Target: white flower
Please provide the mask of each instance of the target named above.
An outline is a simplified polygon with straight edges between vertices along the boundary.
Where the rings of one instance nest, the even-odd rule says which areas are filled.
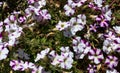
[[[86,16],[83,14],[79,14],[77,17],[77,23],[80,24],[85,25],[86,23]]]
[[[51,64],[54,65],[60,64],[59,63],[64,61],[64,57],[58,55],[56,56],[55,57]]]
[[[9,52],[9,50],[4,46],[2,45],[4,44],[0,44],[0,60],[6,59]]]
[[[79,7],[83,5],[83,3],[84,3],[88,0],[68,0],[68,4],[72,6],[73,7]]]
[[[69,47],[61,47],[60,50],[61,50],[61,54],[59,55],[57,54],[53,60],[51,64],[53,65],[57,65],[62,68],[66,69],[70,69],[72,67],[73,59],[73,51],[72,53],[69,49]]]
[[[113,28],[117,34],[120,34],[120,26],[114,26]]]
[[[98,7],[102,7],[103,0],[94,0],[95,4],[97,4]]]
[[[84,40],[81,40],[81,37],[75,37],[73,40],[73,49],[77,55],[76,54],[76,58],[78,58],[83,59],[86,54],[88,53],[91,48],[90,44],[88,44],[90,43]]]
[[[77,31],[81,31],[84,27],[84,26],[86,23],[86,16],[83,14],[81,14],[77,16],[77,18],[74,17],[70,19],[70,25],[71,23],[70,30],[71,34],[74,36],[75,35]]]
[[[32,68],[32,73],[43,73],[43,68],[44,67],[41,66],[37,67],[33,69]]]
[[[3,2],[0,2],[0,8],[2,6]]]
[[[68,58],[63,62],[59,64],[61,65],[58,65],[62,68],[69,69],[72,67],[73,59],[72,58]]]
[[[70,16],[74,14],[75,13],[75,9],[69,5],[67,3],[64,7],[65,13],[67,16]]]
[[[116,71],[118,70],[114,69],[112,70],[106,70],[106,73],[116,73],[120,73]]]
[[[0,34],[3,30],[3,26],[2,28],[3,25],[3,22],[0,22]]]
[[[59,21],[57,25],[56,26],[57,29],[61,31],[64,30],[70,26],[70,23],[69,22],[65,22]]]
[[[33,5],[39,9],[46,5],[46,0],[40,0]]]
[[[80,31],[85,27],[81,25],[73,25],[75,26],[71,27],[71,30],[70,30],[73,36],[74,35],[75,35],[77,31]]]
[[[104,15],[106,19],[110,21],[112,17],[111,18],[112,12],[110,8],[109,10],[109,5],[106,5],[106,6],[102,8],[103,15]]]
[[[47,55],[50,50],[50,48],[46,48],[48,49],[43,50],[39,53],[38,53],[36,58],[35,61],[36,62],[41,59],[42,59]]]
[[[41,16],[42,14],[43,19],[51,19],[51,15],[49,14],[47,9],[44,9],[39,12],[40,14]]]

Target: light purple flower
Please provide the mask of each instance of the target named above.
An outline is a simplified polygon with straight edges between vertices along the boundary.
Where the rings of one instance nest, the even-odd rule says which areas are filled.
[[[106,34],[104,34],[104,36],[106,39],[111,41],[115,39],[116,37],[114,33],[115,32],[110,31]]]
[[[91,49],[89,52],[89,55],[88,57],[91,61],[92,59],[95,64],[99,64],[104,58],[104,57],[101,50],[96,48],[95,49]]]
[[[108,56],[105,61],[105,65],[106,64],[108,68],[113,69],[117,66],[118,62],[118,58],[114,56]]]
[[[96,20],[99,24],[101,28],[102,27],[108,27],[109,25],[109,21],[102,15],[101,15],[97,17]]]
[[[30,59],[28,54],[24,52],[24,50],[20,48],[17,50],[18,57],[22,59],[29,60]]]
[[[94,25],[90,25],[90,31],[92,31],[96,32],[98,30],[95,30],[99,27],[95,24]]]

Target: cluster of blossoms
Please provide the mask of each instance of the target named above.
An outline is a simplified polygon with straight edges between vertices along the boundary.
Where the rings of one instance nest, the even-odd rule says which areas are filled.
[[[21,11],[17,11],[16,13],[16,11],[12,12],[10,16],[9,16],[5,19],[3,20],[5,21],[0,21],[0,46],[4,46],[2,47],[1,48],[1,52],[0,50],[1,54],[0,52],[1,57],[0,55],[1,60],[6,58],[4,55],[6,55],[7,57],[8,52],[9,52],[7,48],[9,46],[14,46],[19,42],[17,38],[19,38],[23,31],[22,31],[24,28],[25,27],[19,24],[25,24],[26,26],[29,27],[35,24],[33,23],[29,25],[26,25],[26,24],[30,24],[28,22],[30,18],[37,21],[39,20],[40,21],[51,19],[51,16],[46,9],[41,10],[42,7],[46,5],[46,1],[44,0],[37,1],[37,0],[36,1],[32,0],[28,0],[28,4],[29,4],[28,8],[25,9],[25,13],[23,14],[22,15]],[[1,2],[0,2],[1,5],[3,3]],[[6,52],[2,52],[4,51],[6,50]]]
[[[61,31],[63,30],[65,36],[67,37],[74,36],[75,35],[77,31],[81,31],[85,26],[86,22],[86,16],[84,14],[80,14],[76,17],[72,17],[70,20],[70,21],[65,22],[59,21],[57,25],[56,26],[57,29]]]
[[[73,57],[73,52],[70,51],[69,47],[61,47],[60,50],[61,50],[61,54],[60,55],[55,52],[54,50],[50,51],[50,48],[44,49],[46,50],[42,50],[41,52],[37,54],[37,56],[34,61],[36,62],[40,60],[45,58],[45,56],[46,58],[48,54],[48,58],[51,60],[51,64],[54,66],[57,66],[63,68],[64,69],[68,69],[72,68],[73,59],[74,55]],[[17,70],[22,71],[26,71],[24,70],[29,69],[33,72],[31,73],[38,73],[36,72],[41,73],[46,73],[44,70],[45,69],[41,66],[36,66],[34,63],[26,61],[27,62],[23,62],[22,60],[12,60],[11,62],[10,60],[10,65],[15,72]],[[48,73],[50,72],[46,72]]]
[[[20,71],[24,71],[29,69],[32,73],[52,73],[50,72],[46,72],[44,69],[44,67],[34,64],[42,59],[44,59],[46,57],[49,59],[52,66],[59,67],[62,69],[70,70],[73,66],[74,61],[82,59],[87,59],[89,62],[88,69],[87,67],[88,73],[95,73],[98,71],[97,66],[100,65],[104,65],[106,68],[106,73],[118,73],[116,69],[117,66],[119,61],[115,54],[113,53],[115,52],[120,53],[120,26],[113,26],[112,28],[108,26],[110,26],[110,22],[112,19],[112,12],[110,8],[109,10],[109,5],[103,5],[105,1],[106,0],[92,0],[87,6],[91,9],[100,12],[98,15],[93,15],[92,19],[94,20],[94,23],[88,25],[88,24],[87,21],[87,15],[83,14],[80,14],[75,17],[72,17],[68,20],[70,21],[59,21],[57,25],[56,24],[56,29],[63,33],[65,37],[66,37],[72,38],[72,47],[69,47],[69,44],[67,47],[63,47],[63,45],[60,49],[60,54],[59,54],[54,50],[52,50],[49,48],[46,49],[37,54],[36,58],[34,59],[34,63],[26,61],[25,62],[21,60],[11,60],[9,64],[14,71],[18,70]],[[10,46],[14,46],[19,43],[18,39],[21,35],[23,33],[23,29],[26,27],[34,26],[35,22],[43,22],[51,19],[51,15],[49,14],[47,9],[43,9],[42,6],[43,8],[46,4],[46,0],[27,0],[28,2],[28,6],[25,10],[23,14],[20,11],[16,12],[15,11],[3,21],[0,21],[0,60],[6,59],[8,54],[9,54],[9,50],[8,47]],[[75,8],[80,7],[86,3],[88,1],[86,0],[68,0],[66,5],[64,6],[65,14],[66,16],[70,16],[74,14],[75,12]],[[101,39],[97,42],[101,41],[100,42],[102,41],[103,43],[101,47],[95,46],[94,42],[90,43],[92,42],[88,39],[92,39],[89,37],[91,36],[85,37],[85,35],[81,36],[77,36],[77,31],[78,33],[85,29],[88,26],[87,31],[91,33],[86,33],[87,35],[91,35],[95,33],[101,29],[101,28],[105,30],[105,32],[101,33],[102,35],[99,36],[99,31],[97,38]],[[18,53],[19,57],[24,58],[26,58],[28,60],[30,59],[26,53],[23,52],[25,51],[19,50],[18,49]],[[32,24],[28,22],[30,18],[33,22]],[[2,2],[1,1],[0,4],[0,8],[2,4]],[[21,54],[21,53],[25,55],[23,57]],[[24,26],[20,24],[25,24],[25,26]]]
[[[75,13],[75,9],[76,7],[80,7],[88,0],[68,0],[66,5],[64,6],[65,14],[65,15],[70,16],[74,14]]]
[[[26,15],[26,17],[30,17],[34,20],[37,20],[37,22],[41,22],[48,19],[51,19],[51,15],[49,14],[47,9],[41,9],[42,7],[46,5],[46,0],[28,0],[28,4],[29,4],[28,8],[25,9]]]
[[[23,33],[23,29],[26,27],[29,27],[34,25],[35,24],[34,22],[31,24],[29,24],[29,19],[31,19],[35,21],[40,22],[46,20],[51,19],[51,15],[49,14],[47,9],[41,9],[42,7],[46,5],[46,1],[44,0],[28,0],[28,8],[25,9],[24,13],[20,12],[22,11],[16,11],[18,12],[15,11],[10,14],[6,19],[3,20],[5,21],[0,21],[0,60],[6,59],[9,52],[8,47],[10,46],[14,46],[19,43],[18,39],[21,35]],[[25,71],[27,69],[33,70],[32,71],[32,73],[48,73],[46,72],[45,72],[43,67],[41,66],[36,66],[34,63],[26,61],[24,62],[21,60],[11,60],[10,63],[10,67],[11,65],[12,69],[16,71],[16,70]],[[18,57],[24,58],[28,60],[29,59],[28,54],[24,53],[25,52],[21,49],[19,49],[18,51],[17,49]],[[1,7],[3,3],[1,1],[0,3],[0,7]]]
[[[115,52],[120,52],[120,40],[119,36],[120,32],[120,26],[113,26],[113,28],[110,27],[110,22],[112,18],[112,12],[110,8],[109,10],[109,5],[103,5],[105,2],[105,0],[91,0],[93,1],[89,2],[88,7],[91,8],[91,9],[99,12],[100,13],[96,15],[96,14],[92,16],[93,21],[94,23],[88,25],[86,24],[87,20],[86,20],[87,18],[85,14],[80,14],[76,16],[78,17],[71,17],[70,21],[65,22],[59,21],[57,25],[56,26],[57,30],[62,31],[64,35],[65,36],[69,37],[72,36],[73,42],[72,41],[73,50],[75,53],[75,58],[79,60],[80,59],[84,59],[85,56],[88,56],[88,60],[89,59],[91,64],[89,64],[88,69],[87,67],[88,73],[96,73],[98,69],[97,68],[97,67],[100,63],[101,65],[103,64],[107,67],[106,72],[107,73],[118,73],[116,69],[115,71],[115,68],[118,64],[118,58],[116,56],[112,55]],[[64,7],[65,12],[66,16],[70,16],[74,14],[75,12],[75,7],[79,7],[83,5],[87,0],[68,0],[67,4]],[[97,47],[89,41],[91,33],[97,33],[95,32],[100,31],[100,29],[104,29],[106,31],[100,35],[99,36],[99,32],[97,37],[100,38],[100,41],[103,41],[103,45],[101,49],[101,47]],[[85,35],[81,36],[76,35],[77,32],[83,30],[84,30],[85,26],[90,26],[87,29],[87,33],[85,34],[90,35],[86,37]]]
[[[57,64],[59,68],[60,67],[64,69],[71,69],[72,68],[73,58],[73,52],[70,51],[69,47],[61,47],[60,50],[61,50],[61,54],[59,55],[54,52],[56,51],[51,51],[50,53],[50,57],[52,61],[52,63],[50,64],[57,66]]]
[[[24,71],[28,69],[32,72],[30,73],[49,73],[51,72],[46,72],[42,66],[36,66],[34,63],[26,61],[25,62],[21,60],[11,60],[10,63],[10,65],[14,71],[19,70],[20,71]]]

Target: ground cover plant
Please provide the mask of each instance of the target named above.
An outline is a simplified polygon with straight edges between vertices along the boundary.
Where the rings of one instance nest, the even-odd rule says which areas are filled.
[[[119,73],[120,71],[120,1],[118,0],[16,0],[1,0],[0,3],[0,73]]]

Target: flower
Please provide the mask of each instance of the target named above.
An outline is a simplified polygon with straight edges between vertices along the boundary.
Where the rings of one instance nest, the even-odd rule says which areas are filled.
[[[96,73],[97,69],[96,65],[93,65],[89,64],[88,69],[87,67],[88,73]]]
[[[80,14],[76,17],[74,17],[70,19],[70,25],[71,23],[70,30],[73,36],[75,35],[77,31],[81,31],[84,27],[84,26],[86,23],[86,16],[84,14]]]
[[[97,6],[92,2],[90,2],[88,6],[93,9],[96,10],[101,10],[101,8]]]
[[[106,70],[106,73],[116,73],[120,73],[116,71],[118,70],[114,69],[112,70]]]
[[[57,25],[56,26],[57,29],[61,31],[64,30],[70,26],[70,23],[69,22],[65,22],[59,21]]]
[[[116,37],[114,33],[115,32],[110,31],[106,34],[104,34],[104,37],[108,40],[113,41]]]
[[[20,23],[24,23],[26,21],[26,17],[24,16],[22,16],[18,18],[18,22]]]
[[[56,55],[55,56],[51,64],[53,65],[57,65],[62,68],[66,69],[70,69],[72,67],[73,59],[73,51],[72,53],[69,49],[69,47],[61,47],[60,50],[61,50],[61,54],[59,56],[58,54]]]
[[[111,40],[106,39],[105,41],[104,39],[103,46],[103,51],[108,54],[112,52],[120,52],[120,45],[119,47],[120,43],[120,38],[118,37],[114,37],[116,38],[112,38]]]
[[[43,18],[44,19],[51,19],[51,15],[49,14],[47,9],[42,9],[44,10],[40,10],[39,13]]]
[[[10,60],[10,65],[12,68],[12,69],[16,71],[17,70],[24,71],[25,70],[23,64],[25,63],[21,60],[12,60],[11,62]]]
[[[37,0],[39,1],[35,2],[34,6],[39,9],[40,9],[44,6],[46,5],[46,0]]]
[[[71,27],[71,31],[72,35],[75,35],[77,31],[80,31],[85,27],[81,25],[75,25]]]
[[[106,64],[108,68],[113,69],[117,66],[118,62],[118,58],[114,56],[108,56],[105,61],[105,65]]]
[[[102,7],[103,0],[94,0],[94,2],[98,7]]]
[[[101,12],[102,10],[102,13],[106,20],[107,19],[109,21],[112,19],[111,14],[112,16],[112,12],[110,8],[109,10],[109,5],[105,5],[107,6],[102,7]]]
[[[100,26],[101,27],[108,27],[109,24],[108,23],[109,21],[102,15],[101,15],[97,17],[96,20],[99,24]]]
[[[0,34],[3,30],[3,22],[0,22]]]
[[[21,60],[11,60],[9,65],[13,68],[12,69],[16,71],[16,70],[23,71],[27,69],[31,69],[32,70],[36,69],[36,67],[34,63],[26,61],[24,62]]]
[[[66,69],[70,69],[72,67],[73,59],[71,58],[68,58],[64,59],[65,61],[60,63],[59,67],[60,66],[62,68]]]
[[[38,0],[27,0],[28,2],[28,4],[31,4],[36,3],[34,2]]]
[[[73,38],[73,43],[72,41],[73,45],[73,50],[75,51],[76,55],[77,58],[82,59],[83,59],[86,54],[88,53],[91,48],[90,44],[88,44],[90,43],[86,41],[81,39],[80,37],[77,37]]]
[[[117,34],[120,34],[120,26],[114,26],[113,28]]]
[[[89,56],[88,57],[89,59],[94,61],[95,64],[99,64],[100,63],[103,58],[104,60],[104,57],[101,50],[99,49],[91,49],[89,52]]]
[[[81,14],[77,15],[77,23],[80,24],[85,25],[86,23],[86,15],[84,14]]]
[[[4,44],[0,44],[0,60],[6,59],[9,52],[9,51],[5,46]]]
[[[95,23],[94,25],[90,25],[90,30],[96,32],[97,30],[96,31],[97,25]]]
[[[50,50],[50,48],[46,48],[48,49],[43,50],[39,53],[37,55],[36,59],[34,61],[36,62],[41,59],[42,59],[47,55]]]
[[[44,67],[40,66],[31,70],[33,71],[30,73],[43,73],[43,68]]]
[[[71,3],[71,6],[78,7],[82,6],[87,0],[68,0],[68,3]]]
[[[64,7],[65,13],[65,15],[70,16],[74,14],[75,12],[75,8],[71,6],[68,4],[67,3]]]
[[[19,48],[17,51],[18,57],[24,59],[29,60],[30,59],[28,54],[24,52],[24,50]]]
[[[2,6],[3,2],[0,2],[0,8]]]

